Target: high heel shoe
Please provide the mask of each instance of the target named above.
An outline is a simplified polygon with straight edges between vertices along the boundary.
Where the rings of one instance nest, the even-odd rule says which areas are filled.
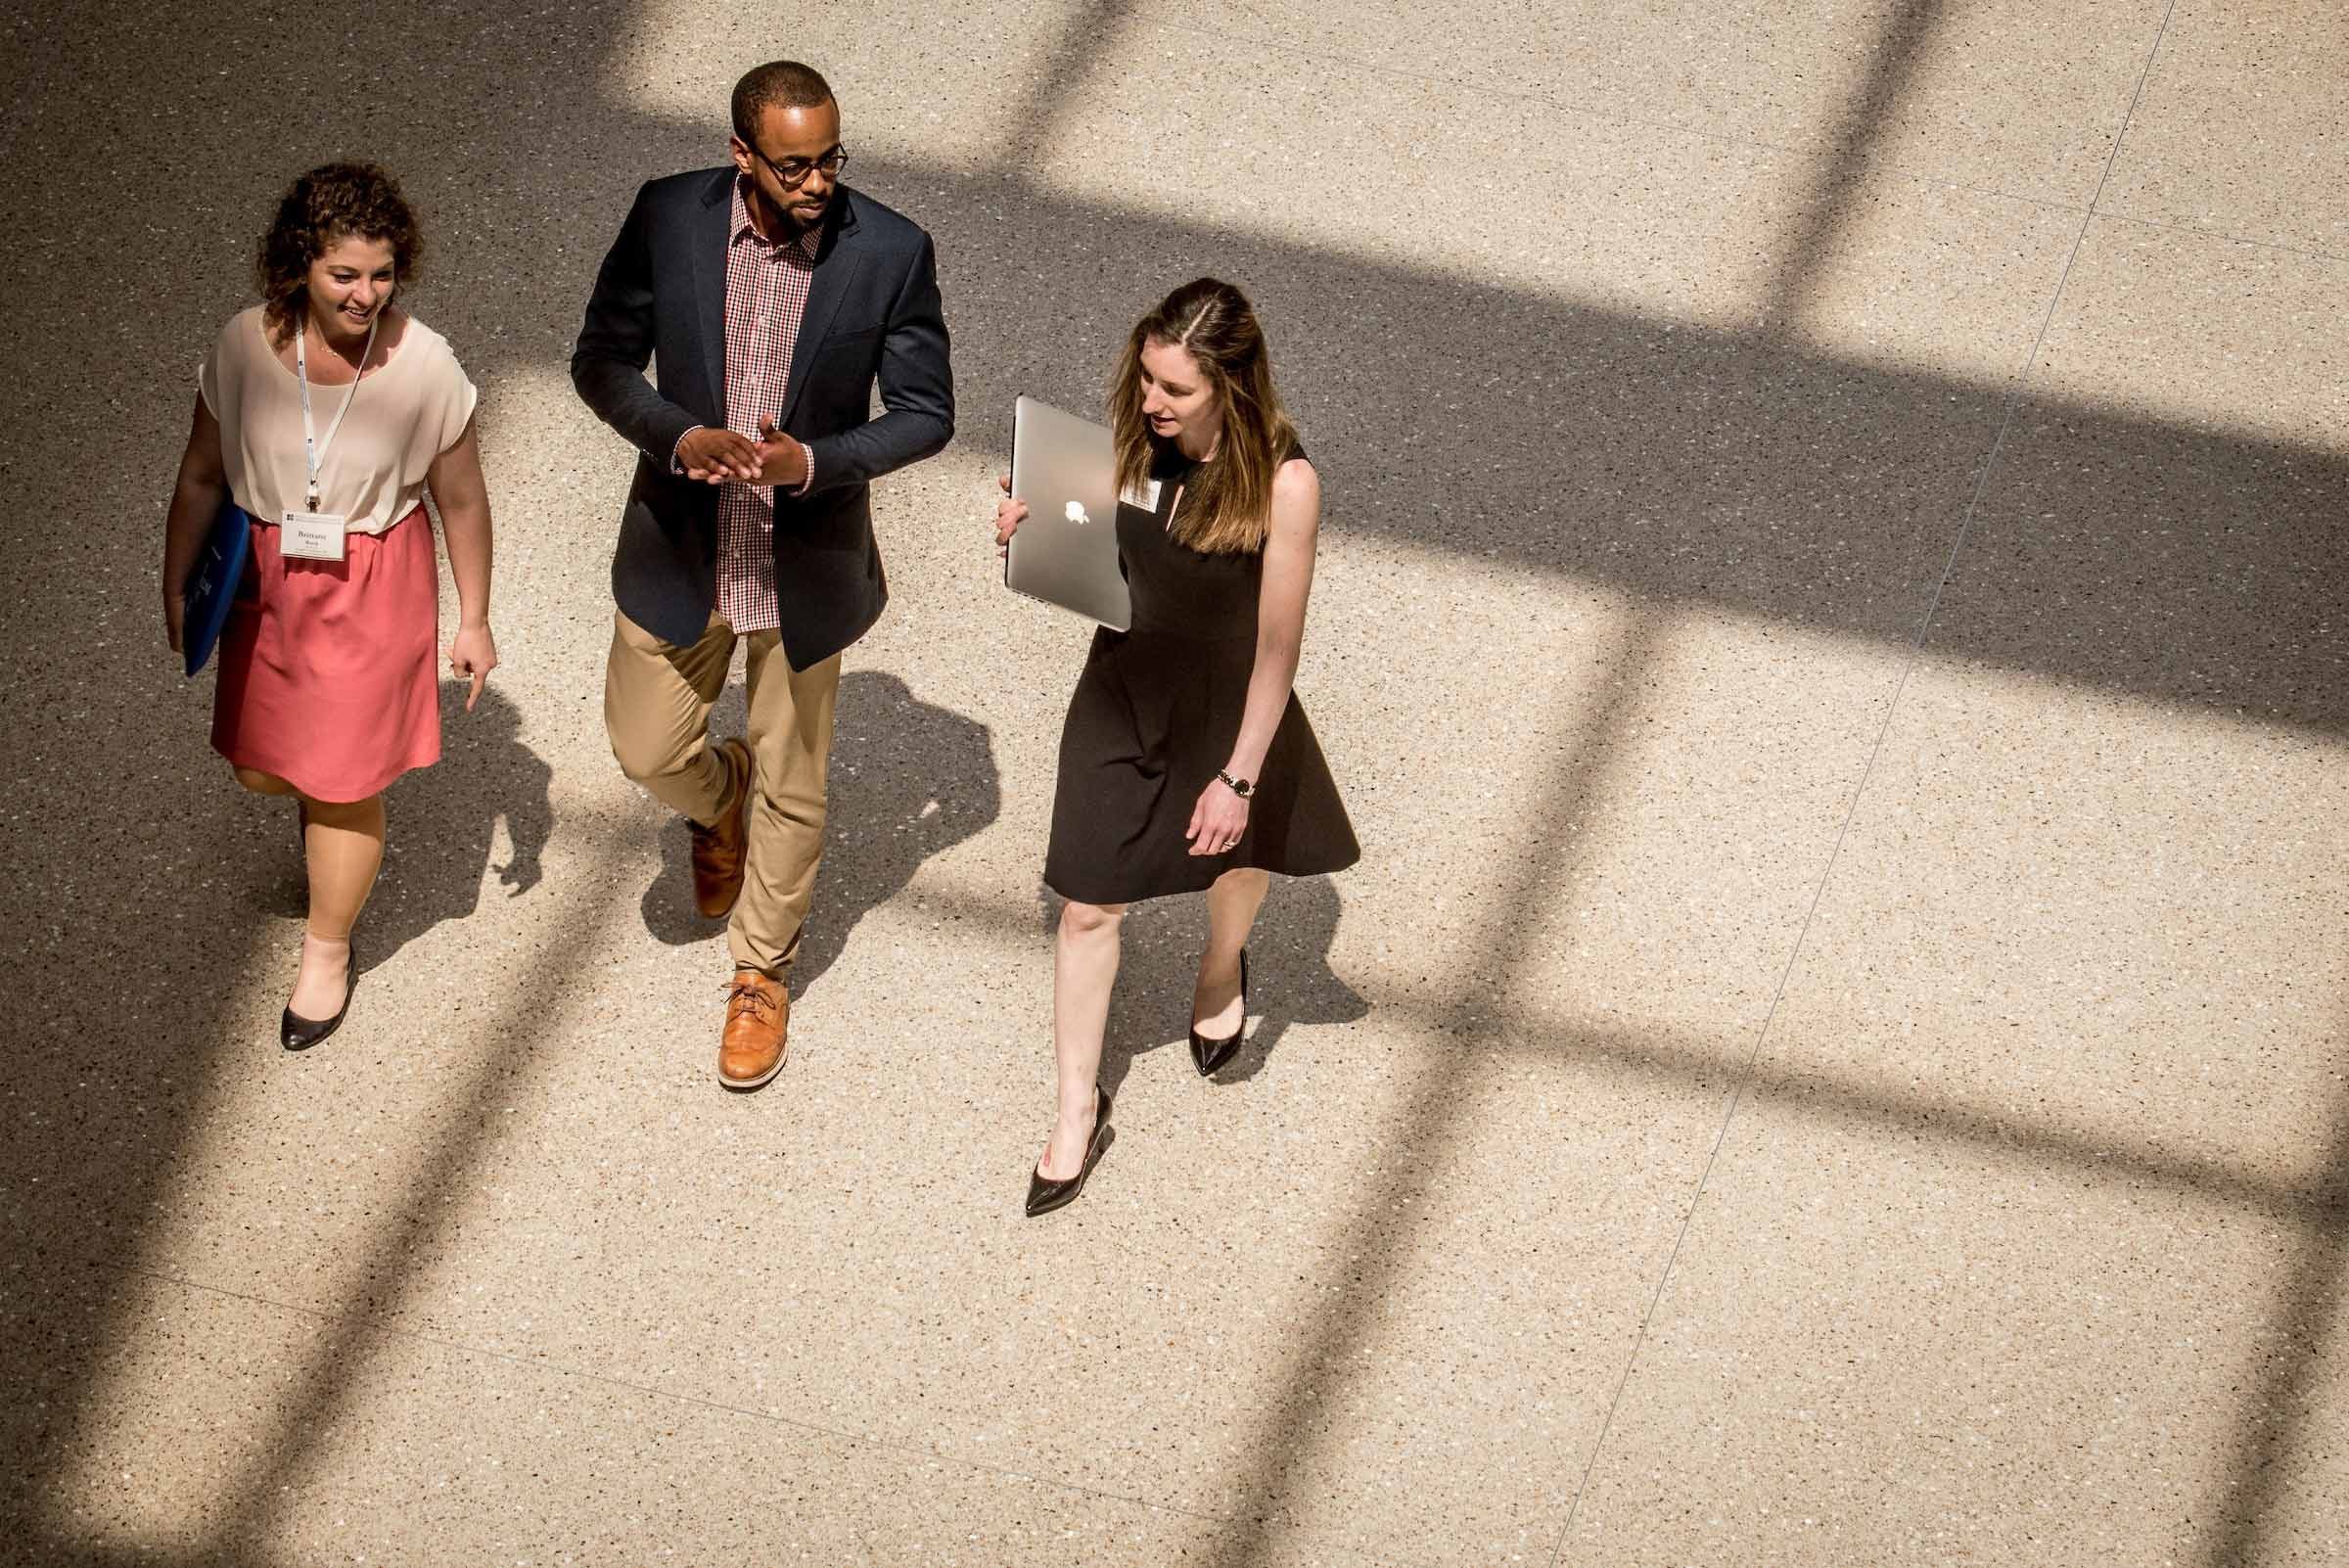
[[[1111,1097],[1096,1084],[1096,1123],[1079,1171],[1073,1177],[1056,1181],[1044,1177],[1039,1169],[1033,1171],[1025,1208],[1026,1217],[1036,1218],[1067,1205],[1079,1196],[1090,1172],[1106,1146],[1110,1127]]]
[[[355,947],[353,943],[347,949],[345,996],[341,1007],[330,1020],[312,1020],[299,1016],[288,1006],[283,1013],[281,1023],[281,1044],[288,1051],[297,1051],[306,1049],[324,1040],[339,1028],[347,1012],[358,972]]]
[[[1202,1078],[1211,1076],[1235,1056],[1245,1036],[1248,992],[1248,951],[1243,947],[1240,956],[1240,969],[1242,1015],[1239,1029],[1229,1037],[1211,1038],[1198,1034],[1195,1019],[1189,1031],[1190,1053],[1197,1071]]]

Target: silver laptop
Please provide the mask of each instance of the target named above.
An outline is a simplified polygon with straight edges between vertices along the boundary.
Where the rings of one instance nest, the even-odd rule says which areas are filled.
[[[1012,455],[1012,494],[1028,503],[1029,513],[1011,539],[1005,567],[1005,584],[1017,591],[1074,612],[1122,632],[1130,626],[1130,603],[1117,541],[1117,484],[1114,440],[1109,429],[1022,395],[1016,401]]]

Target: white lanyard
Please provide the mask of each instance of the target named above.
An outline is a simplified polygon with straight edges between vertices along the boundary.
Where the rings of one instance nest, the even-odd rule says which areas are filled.
[[[323,459],[352,403],[371,348],[381,311],[371,319],[358,370],[323,443],[316,438],[306,372],[306,354],[307,315],[297,337],[297,367],[304,433],[307,479],[307,510],[315,514],[320,504],[320,475]]]

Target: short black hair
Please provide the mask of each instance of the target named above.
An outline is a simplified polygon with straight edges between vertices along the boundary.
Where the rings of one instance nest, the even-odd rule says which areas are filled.
[[[777,61],[758,66],[739,79],[732,93],[731,115],[734,134],[744,142],[755,147],[754,134],[764,111],[769,108],[816,108],[833,101],[833,94],[824,77],[812,68],[795,61]]]

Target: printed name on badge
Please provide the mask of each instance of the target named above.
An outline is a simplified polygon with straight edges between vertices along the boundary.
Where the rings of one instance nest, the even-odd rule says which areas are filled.
[[[1161,482],[1156,479],[1146,479],[1121,492],[1120,503],[1136,506],[1146,511],[1156,512],[1161,492]]]
[[[282,555],[293,558],[339,562],[345,558],[346,519],[344,515],[289,511],[282,515],[280,545]]]

